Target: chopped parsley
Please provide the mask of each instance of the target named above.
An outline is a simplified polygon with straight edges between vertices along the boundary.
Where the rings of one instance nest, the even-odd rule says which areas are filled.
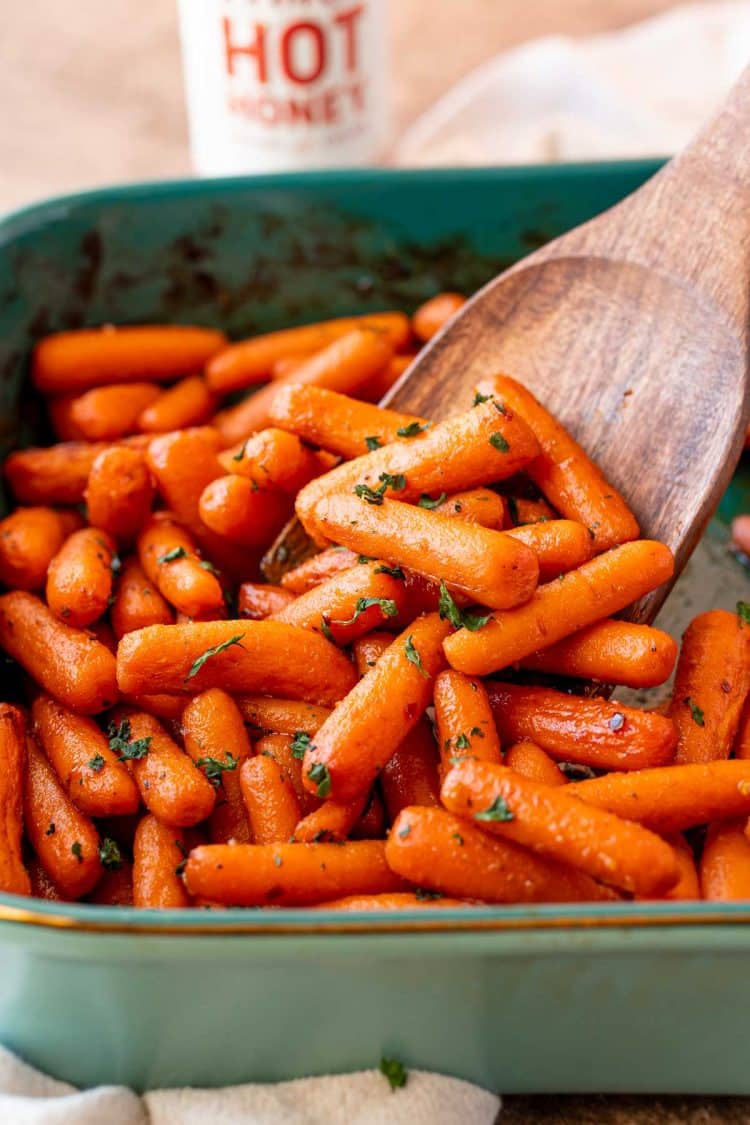
[[[299,760],[303,759],[305,754],[311,743],[311,737],[306,731],[296,731],[290,745],[290,749],[293,757]]]
[[[322,635],[330,642],[335,643],[333,635],[329,625],[327,621],[324,616],[321,619],[321,625],[320,627]]]
[[[405,654],[408,661],[415,665],[415,666],[422,676],[427,679],[431,678],[429,673],[424,669],[420,655],[414,645],[412,635],[408,635],[405,645]]]
[[[411,824],[406,823],[403,828],[399,830],[398,835],[400,838],[404,838],[408,837],[411,832]]]
[[[737,602],[736,609],[741,628],[745,624],[750,624],[750,603],[741,600]]]
[[[241,642],[246,634],[242,633],[234,636],[219,644],[208,649],[196,659],[185,677],[185,682],[198,674],[208,660],[213,657],[225,651],[232,646],[237,645],[241,646]]]
[[[465,628],[471,632],[477,631],[486,625],[490,619],[491,615],[477,615],[466,610],[462,611],[457,606],[444,581],[440,581],[440,589],[439,604],[438,608],[441,619],[447,620],[457,629]]]
[[[103,867],[107,870],[115,870],[121,867],[123,860],[119,847],[115,840],[109,837],[105,837],[101,842],[99,846],[99,857]]]
[[[437,499],[432,499],[428,494],[422,494],[417,503],[419,507],[431,510],[435,509],[444,503],[447,498],[447,494],[444,490]]]
[[[406,438],[410,438],[414,437],[428,429],[431,423],[419,423],[417,420],[401,427],[396,430],[398,436]]]
[[[177,546],[158,558],[158,564],[163,564],[183,558],[187,557],[187,552],[185,548],[181,546]]]
[[[324,799],[330,795],[331,789],[331,781],[328,767],[322,763],[315,763],[308,771],[308,776],[312,782],[316,785],[316,793],[319,798]]]
[[[563,774],[567,778],[572,781],[577,781],[590,779],[597,776],[594,770],[589,766],[572,762],[557,762],[558,768]]]
[[[83,861],[83,854],[82,845],[79,841],[75,841],[71,847],[71,852],[76,858],[80,865]]]
[[[452,833],[452,839],[455,839],[460,846],[464,846],[464,837],[457,831]]]
[[[395,492],[402,491],[406,488],[407,482],[406,476],[402,474],[393,475],[385,472],[380,474],[379,480],[381,481],[384,488],[389,488]]]
[[[405,489],[407,482],[406,477],[402,474],[393,475],[386,472],[379,475],[380,484],[375,490],[365,483],[361,483],[354,486],[354,493],[360,498],[373,505],[382,505],[385,493],[388,488],[395,492]]]
[[[239,759],[237,758],[228,751],[226,751],[226,756],[224,761],[211,757],[204,757],[196,760],[195,765],[204,772],[206,777],[214,787],[218,787],[220,783],[222,773],[235,770],[239,763]]]
[[[246,449],[247,441],[244,441],[242,445],[237,454],[233,455],[232,460],[236,462],[240,462],[244,459]]]
[[[365,436],[365,441],[368,451],[374,451],[377,449],[382,447],[382,442],[377,435]]]
[[[474,395],[473,406],[474,407],[481,405],[491,400],[494,396],[491,394],[486,395],[476,391]]]
[[[56,830],[55,822],[50,822],[45,832],[45,835],[48,836],[54,835]]]
[[[142,759],[148,752],[152,736],[148,736],[137,740],[131,740],[131,727],[129,719],[125,718],[117,726],[113,721],[109,724],[107,732],[109,743],[109,747],[113,752],[118,753],[119,759],[124,761]]]
[[[422,901],[427,901],[436,900],[444,897],[442,892],[431,890],[425,888],[417,887],[414,893],[417,900]]]
[[[469,749],[471,746],[470,738],[463,731],[455,738],[455,749]]]
[[[99,753],[98,753],[87,762],[88,766],[95,772],[100,772],[105,766],[106,762],[103,756]]]
[[[199,566],[203,569],[216,576],[220,573],[215,566],[208,560],[203,560],[199,562]]]
[[[383,1057],[380,1061],[380,1071],[388,1081],[393,1091],[406,1085],[408,1078],[408,1073],[404,1066],[399,1060]]]
[[[399,566],[389,567],[384,564],[380,564],[375,568],[373,573],[378,574],[382,573],[388,575],[397,580],[404,580],[405,577],[404,572]]]
[[[689,708],[692,720],[698,727],[705,727],[705,719],[703,710],[694,703],[691,697],[686,697],[683,702]]]
[[[504,453],[508,452],[510,448],[509,444],[500,432],[495,432],[489,436],[489,442],[497,451]]]
[[[391,599],[375,597],[361,597],[356,600],[353,616],[347,620],[335,620],[332,623],[338,626],[348,626],[354,624],[364,611],[374,606],[379,606],[384,617],[387,618],[397,616],[398,612],[398,608],[395,601]]]
[[[515,818],[502,795],[498,795],[490,806],[486,809],[474,814],[474,819],[479,821],[490,822],[506,822],[511,821]]]

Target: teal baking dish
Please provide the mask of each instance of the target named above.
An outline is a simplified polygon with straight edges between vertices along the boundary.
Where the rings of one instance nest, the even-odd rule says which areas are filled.
[[[342,1071],[376,1065],[382,1054],[395,1055],[407,1065],[450,1073],[505,1092],[624,1091],[750,1093],[745,1049],[750,1003],[750,905],[670,904],[480,908],[345,917],[329,911],[178,911],[162,914],[0,897],[0,1041],[37,1066],[77,1084],[126,1083],[138,1089],[180,1084],[207,1086]],[[471,291],[521,254],[619,200],[656,170],[655,162],[426,172],[366,171],[143,185],[57,199],[17,213],[0,224],[0,442],[5,450],[32,434],[36,419],[34,399],[22,393],[31,344],[44,332],[106,321],[187,321],[220,325],[237,335],[316,318],[396,305],[409,308],[444,287]],[[730,515],[747,492],[738,478],[722,509]]]

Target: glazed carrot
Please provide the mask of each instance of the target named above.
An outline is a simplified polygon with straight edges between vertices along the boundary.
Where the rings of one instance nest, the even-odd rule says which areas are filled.
[[[97,620],[107,609],[113,586],[113,567],[116,557],[116,544],[108,533],[96,527],[87,527],[72,533],[51,561],[48,568],[46,587],[46,597],[50,610],[59,618],[72,626],[83,627]]]
[[[18,502],[31,505],[75,505],[82,501],[92,465],[99,454],[108,447],[106,443],[68,442],[44,448],[33,447],[12,452],[5,460],[4,473],[10,489]],[[137,435],[132,438],[125,439],[123,443],[134,448],[144,448],[144,436]]]
[[[189,827],[202,821],[212,812],[215,802],[215,792],[211,784],[186,753],[169,736],[160,722],[150,714],[123,707],[114,716],[110,724],[110,747],[117,750],[122,760],[128,761],[144,804],[162,823],[174,827]]]
[[[423,717],[397,747],[390,759],[384,766],[380,776],[380,784],[389,818],[392,822],[402,809],[410,805],[437,806],[439,802],[438,752],[429,722]]]
[[[370,794],[365,793],[347,802],[340,802],[332,800],[326,800],[315,810],[297,823],[293,832],[295,841],[306,843],[322,841],[342,841],[347,839],[362,815],[368,803]]]
[[[31,855],[26,866],[30,880],[31,889],[30,893],[33,897],[49,901],[67,901],[66,897],[46,872],[38,859],[35,855]]]
[[[571,696],[548,688],[489,682],[486,686],[498,732],[503,744],[529,738],[556,760],[570,761],[600,769],[633,770],[664,765],[674,758],[677,736],[676,728],[670,719],[657,713],[634,709],[612,701]]]
[[[181,829],[165,825],[152,815],[146,815],[141,820],[136,831],[133,852],[133,902],[136,907],[159,908],[183,908],[191,904],[180,873],[184,867],[187,851],[184,834]]]
[[[296,700],[276,699],[259,696],[245,696],[236,700],[244,721],[251,730],[294,735],[300,731],[309,734],[315,733],[330,713],[329,709]]]
[[[335,643],[343,647],[369,631],[385,626],[404,609],[406,604],[406,592],[403,580],[382,562],[368,561],[325,581],[272,615],[273,619],[322,633]]]
[[[102,618],[88,626],[88,631],[95,636],[97,640],[113,654],[116,654],[117,640],[111,627],[105,619]]]
[[[712,821],[747,816],[750,812],[750,762],[716,761],[643,770],[627,773],[614,773],[571,784],[567,790],[589,803],[609,810],[626,819],[636,820],[663,835]]]
[[[120,859],[116,866],[105,870],[98,883],[87,899],[90,903],[107,906],[134,906],[133,877],[133,866],[130,862]]]
[[[108,741],[97,724],[90,718],[76,714],[44,694],[39,694],[33,703],[31,712],[35,734],[71,801],[83,812],[92,817],[114,817],[135,813],[141,804],[138,790],[127,768],[110,748]]]
[[[78,396],[73,394],[56,397],[47,400],[47,410],[53,431],[58,441],[63,442],[75,442],[83,440],[83,436],[73,419],[72,410]]]
[[[192,694],[217,685],[234,694],[265,692],[269,694],[299,699],[327,706],[344,697],[355,682],[355,673],[345,655],[319,634],[280,622],[235,620],[149,627],[123,637],[118,648],[118,676],[122,691],[130,693],[144,692]]]
[[[420,618],[395,640],[369,672],[357,683],[316,733],[314,744],[308,745],[303,764],[303,776],[306,787],[320,797],[346,801],[368,790],[379,772],[431,703],[435,677],[444,667],[441,643],[449,627],[435,613]]]
[[[750,843],[745,836],[743,822],[734,820],[710,824],[699,865],[701,894],[704,899],[711,901],[737,901],[750,899]]]
[[[386,365],[373,375],[363,384],[357,388],[356,394],[358,398],[371,403],[379,403],[409,367],[415,358],[416,353],[412,352],[394,355]]]
[[[509,511],[516,526],[522,526],[542,521],[560,519],[558,515],[547,501],[542,498],[536,500],[523,497],[516,497],[510,496],[508,500]]]
[[[670,890],[662,894],[643,897],[671,900],[696,900],[701,898],[699,879],[692,850],[683,836],[677,832],[666,837],[666,841],[673,850],[679,871],[679,880]]]
[[[462,907],[473,905],[466,900],[456,899],[443,896],[420,895],[409,892],[394,892],[372,895],[353,895],[312,906],[313,910],[332,910],[344,912],[369,912],[418,909],[418,910]]]
[[[342,338],[351,337],[356,333],[377,334],[394,349],[402,348],[408,341],[410,333],[409,319],[399,312],[386,312],[357,317],[347,317],[274,332],[250,338],[228,346],[208,364],[206,374],[208,385],[214,391],[222,394],[264,382],[271,376],[274,363],[279,359],[301,355],[314,358],[313,353],[318,354]]]
[[[353,645],[353,651],[355,663],[359,677],[364,676],[390,646],[393,642],[393,635],[383,631],[374,631],[356,640]]]
[[[263,547],[269,544],[283,527],[292,514],[292,501],[284,492],[268,489],[259,489],[252,480],[236,475],[218,477],[207,485],[200,496],[199,511],[203,523],[214,532],[243,547]]]
[[[110,613],[110,618],[115,635],[118,639],[127,633],[154,624],[171,624],[174,620],[173,612],[154,584],[150,582],[137,559],[132,557],[123,561],[119,575],[114,599]]]
[[[231,838],[245,844],[251,840],[240,784],[240,765],[251,754],[251,745],[242,715],[235,701],[225,692],[215,687],[197,695],[187,704],[182,714],[181,723],[185,751],[213,783],[217,790],[217,801],[210,823],[211,842],[228,842]]]
[[[283,356],[273,362],[270,373],[271,380],[281,380],[300,367],[303,362],[322,348],[311,348],[311,349],[295,354]]]
[[[522,668],[637,688],[653,687],[666,681],[672,673],[677,656],[677,644],[667,633],[649,626],[608,619],[585,628],[540,652],[524,658]]]
[[[141,431],[149,433],[162,433],[201,425],[209,420],[214,410],[216,399],[208,388],[205,379],[199,375],[189,375],[168,389],[160,392],[159,396],[142,410],[137,420],[137,428]]]
[[[258,845],[283,843],[291,839],[300,820],[300,808],[293,788],[283,768],[270,756],[260,755],[244,760],[240,770],[240,786],[251,830],[251,839]]]
[[[158,718],[164,719],[171,723],[179,723],[187,702],[186,697],[166,694],[131,694],[122,697],[124,703],[140,711],[145,711]]]
[[[532,429],[542,448],[542,453],[528,468],[528,474],[547,499],[563,517],[582,523],[592,531],[596,551],[601,551],[630,540],[638,539],[639,533],[638,523],[621,495],[589,458],[581,447],[557,420],[552,417],[527,388],[508,376],[498,376],[479,383],[478,392],[493,395],[496,399],[520,414]]]
[[[52,767],[32,737],[27,737],[27,762],[24,789],[24,824],[27,837],[49,877],[67,898],[76,899],[89,892],[101,876],[103,870],[99,856],[99,837],[91,819],[75,807],[65,792]]]
[[[349,832],[349,839],[384,839],[386,832],[386,813],[384,803],[376,787],[371,790],[368,800],[362,813]]]
[[[438,294],[421,304],[413,314],[411,323],[414,334],[419,340],[426,342],[439,332],[443,327],[466,302],[466,298],[458,293],[446,291]]]
[[[445,775],[455,761],[467,756],[499,764],[502,759],[501,747],[486,689],[480,681],[468,677],[451,669],[446,669],[436,678],[434,692],[434,705],[441,761],[441,776]]]
[[[286,608],[294,599],[294,595],[282,586],[248,582],[240,584],[238,595],[238,612],[240,617],[255,620],[262,620]]]
[[[200,532],[201,526],[199,503],[202,492],[209,483],[222,475],[223,471],[218,459],[219,439],[215,429],[205,426],[160,435],[151,439],[147,449],[147,462],[166,505],[183,525],[194,533]]]
[[[291,843],[272,845],[203,846],[191,850],[186,869],[186,881],[189,892],[222,903],[250,906],[270,905],[283,906],[302,906],[355,894],[373,894],[403,890],[403,881],[390,870],[385,861],[385,848],[382,841],[349,841],[341,844],[321,843]]]
[[[0,647],[12,657],[54,698],[73,710],[85,714],[94,714],[111,706],[118,698],[115,657],[92,634],[72,627],[61,621],[34,595],[21,591],[14,591],[0,597]]]
[[[175,379],[199,369],[226,344],[224,334],[207,328],[171,325],[119,327],[106,325],[100,328],[62,332],[45,337],[35,348],[32,364],[32,379],[37,389],[47,393],[57,394],[115,383],[136,381],[144,378],[160,382]]]
[[[568,788],[550,787],[525,777],[502,765],[467,758],[451,768],[441,787],[441,800],[449,811],[472,820],[486,833],[508,839],[584,872],[593,878],[624,891],[644,895],[664,893],[676,884],[679,874],[676,860],[669,845],[647,829],[594,806],[586,807]]]
[[[113,446],[99,454],[92,465],[83,497],[87,505],[89,523],[107,532],[120,542],[130,543],[147,519],[150,512],[154,495],[154,486],[142,451],[120,446]]]
[[[677,665],[672,702],[669,712],[678,729],[677,762],[684,763],[716,760],[729,757],[750,685],[750,629],[737,614],[716,609],[693,618],[685,633]]]
[[[505,755],[505,763],[509,768],[526,777],[552,787],[557,787],[567,784],[567,779],[551,757],[532,741],[524,740],[516,743],[509,747]]]
[[[70,405],[70,420],[82,438],[89,441],[112,441],[138,431],[138,420],[141,412],[156,400],[161,392],[156,383],[135,382],[126,384],[115,384],[94,388],[73,399]]]
[[[306,815],[318,808],[321,802],[304,787],[302,776],[302,757],[306,742],[303,730],[298,730],[293,735],[273,733],[262,736],[255,743],[256,756],[264,756],[272,758],[281,769],[285,777],[292,786],[302,814]]]
[[[44,507],[17,508],[0,523],[0,583],[12,589],[37,590],[44,587],[48,565],[68,536],[80,527],[82,522],[76,513],[56,510]]]
[[[144,527],[138,539],[137,546],[139,561],[150,582],[157,587],[163,598],[178,610],[192,617],[217,613],[225,605],[222,587],[210,568],[203,565],[197,555],[194,539],[168,513],[160,512],[155,514]]]
[[[344,548],[331,547],[311,557],[285,573],[280,580],[283,588],[296,595],[302,594],[337,574],[350,569],[357,563],[358,557],[356,553]]]
[[[737,759],[745,760],[750,759],[750,697],[746,701],[739,722],[734,744],[732,756]]]
[[[428,428],[425,420],[419,417],[381,408],[322,387],[288,383],[277,388],[269,412],[270,419],[273,424],[310,443],[347,458],[357,457],[373,449],[403,439],[408,439]]]
[[[294,433],[288,433],[283,429],[268,427],[251,436],[244,442],[220,453],[219,460],[225,472],[249,478],[260,488],[276,489],[293,494],[325,469],[316,453],[306,447]]]
[[[490,902],[557,902],[611,899],[614,895],[583,873],[551,859],[536,854],[510,841],[492,838],[465,819],[457,817],[443,809],[412,806],[403,810],[394,822],[387,841],[385,855],[390,868],[413,884],[450,896]]]
[[[502,496],[486,488],[478,488],[456,493],[446,497],[432,509],[440,515],[451,516],[469,523],[476,523],[488,528],[499,530],[505,526],[507,521],[507,504]],[[534,543],[530,543],[532,549],[538,550]]]
[[[0,703],[0,892],[14,894],[29,895],[32,889],[28,873],[24,865],[22,852],[24,776],[26,771],[26,738],[24,717],[19,709],[8,704]]]
[[[493,614],[485,626],[477,632],[461,630],[452,635],[445,643],[446,656],[453,667],[472,675],[484,675],[512,664],[552,645],[580,629],[615,613],[672,577],[674,566],[673,553],[664,545],[655,541],[644,540],[624,544],[594,558],[556,580],[540,586],[527,603],[509,611]]]
[[[586,527],[571,520],[550,520],[508,530],[507,534],[525,544],[533,550],[538,559],[540,582],[546,583],[558,578],[562,574],[581,566],[591,558],[593,551],[593,541]]]

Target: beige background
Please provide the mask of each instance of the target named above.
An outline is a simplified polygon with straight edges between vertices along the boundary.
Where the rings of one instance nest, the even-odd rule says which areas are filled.
[[[0,210],[54,193],[126,179],[145,179],[182,174],[189,169],[174,0],[68,0],[56,5],[47,0],[0,0]],[[494,52],[538,35],[559,32],[578,35],[620,27],[671,7],[671,0],[390,0],[394,127],[403,128],[447,86]],[[664,1125],[708,1125],[750,1122],[750,1099],[612,1098],[508,1098],[501,1125],[622,1125],[635,1122]]]

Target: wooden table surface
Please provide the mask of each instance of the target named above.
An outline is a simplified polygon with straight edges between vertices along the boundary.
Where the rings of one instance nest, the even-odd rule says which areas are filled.
[[[189,170],[176,18],[176,0],[74,0],[73,4],[51,5],[48,0],[5,0],[9,15],[0,44],[0,211],[55,193],[125,180],[181,175]],[[493,53],[531,38],[555,32],[581,35],[620,27],[672,7],[672,0],[524,0],[519,4],[502,0],[390,0],[394,129],[399,131],[454,81]],[[591,1097],[506,1098],[501,1125],[739,1125],[750,1121],[750,1099]]]

